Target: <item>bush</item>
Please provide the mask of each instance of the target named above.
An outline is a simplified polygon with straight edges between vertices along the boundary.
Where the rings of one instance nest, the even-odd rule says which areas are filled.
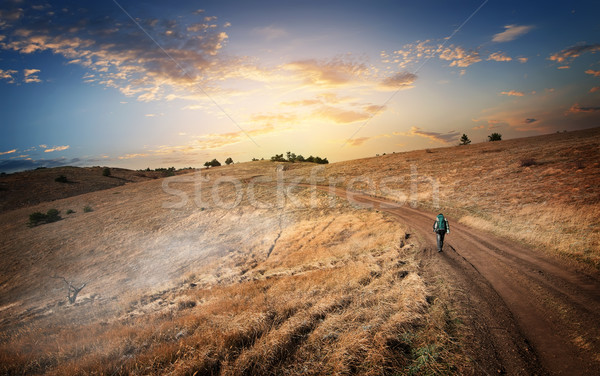
[[[68,180],[66,176],[62,175],[58,176],[60,177],[55,178],[55,182],[66,183],[68,183]]]
[[[55,222],[61,220],[60,213],[57,209],[50,209],[46,214],[39,212],[35,212],[29,215],[29,220],[28,225],[31,227],[37,226],[44,223],[48,223]]]
[[[495,132],[488,136],[489,141],[501,141],[502,139],[502,135],[498,133]]]
[[[68,209],[66,212],[67,215],[75,213],[75,211],[71,209]]]
[[[107,167],[103,169],[102,174],[102,175],[107,177],[111,176],[111,173],[110,168]]]
[[[88,205],[87,205],[83,208],[83,212],[86,213],[92,212],[94,210]]]
[[[229,157],[225,160],[225,164],[227,165],[231,165],[230,164],[234,163],[234,162],[231,157]]]
[[[527,167],[535,165],[539,164],[538,163],[534,158],[524,158],[526,159],[521,159],[521,166],[523,167]]]

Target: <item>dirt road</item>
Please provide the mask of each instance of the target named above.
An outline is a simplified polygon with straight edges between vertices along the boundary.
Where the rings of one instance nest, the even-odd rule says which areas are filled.
[[[426,279],[450,284],[453,292],[452,303],[465,327],[465,351],[473,362],[473,368],[477,374],[542,375],[600,375],[600,278],[596,275],[589,275],[569,267],[545,254],[457,223],[450,218],[451,233],[447,236],[443,252],[438,254],[432,226],[436,213],[430,213],[369,196],[353,194],[354,201],[391,214],[407,224],[425,243],[422,265]],[[335,194],[346,198],[347,191],[337,188]],[[326,192],[330,187],[322,187]]]

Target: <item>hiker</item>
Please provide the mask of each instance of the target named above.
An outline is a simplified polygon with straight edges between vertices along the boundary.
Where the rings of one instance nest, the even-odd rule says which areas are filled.
[[[442,251],[445,234],[450,232],[449,228],[449,224],[447,220],[441,212],[437,217],[433,225],[433,230],[437,235],[437,240],[438,252]]]

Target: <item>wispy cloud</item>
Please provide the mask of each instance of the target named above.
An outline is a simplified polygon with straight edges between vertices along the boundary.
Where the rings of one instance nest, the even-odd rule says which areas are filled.
[[[163,98],[172,91],[193,91],[198,89],[198,85],[210,86],[210,82],[236,71],[228,59],[219,57],[219,52],[227,42],[228,36],[215,22],[213,17],[204,18],[203,28],[181,23],[180,19],[140,19],[139,23],[147,30],[165,51],[159,47],[122,13],[117,8],[110,17],[99,18],[93,17],[91,12],[81,9],[74,15],[68,12],[52,11],[26,15],[35,11],[23,4],[13,11],[3,10],[3,33],[8,37],[0,42],[0,49],[14,51],[25,55],[47,51],[63,56],[69,63],[80,65],[90,71],[85,80],[121,90],[125,95],[134,96],[141,101],[157,100]],[[41,82],[37,74],[39,70],[29,69],[24,72],[24,82]],[[1,73],[2,78],[11,80],[15,72]]]
[[[261,27],[253,29],[254,33],[261,36],[269,41],[288,36],[288,32],[284,29],[280,27],[271,26]]]
[[[533,123],[537,121],[537,119],[533,118],[526,118],[524,121],[525,124],[529,124]]]
[[[414,87],[413,84],[416,81],[417,77],[415,74],[407,72],[400,72],[390,77],[386,78],[380,83],[380,87],[384,89],[391,90],[408,89]]]
[[[567,114],[572,113],[591,113],[600,111],[600,107],[594,106],[582,106],[578,104],[574,104],[567,112]]]
[[[528,58],[526,57],[518,57],[517,60],[521,63],[526,63],[528,60]]]
[[[600,91],[600,86],[595,86],[597,87],[592,87],[589,91],[590,93],[594,93],[595,92]]]
[[[283,68],[296,74],[302,78],[305,84],[327,87],[333,87],[346,85],[364,79],[368,72],[366,64],[343,58],[335,58],[327,61],[321,61],[312,59],[296,61],[285,64]]]
[[[516,96],[521,97],[525,95],[524,92],[513,90],[509,90],[511,91],[504,91],[500,92],[501,95],[514,96]]]
[[[567,48],[551,55],[548,59],[554,61],[558,63],[569,62],[575,59],[585,53],[589,52],[594,53],[600,51],[600,44],[596,43],[597,44],[580,44],[573,46]]]
[[[348,141],[347,140],[348,145],[353,146],[360,146],[364,144],[367,141],[371,139],[371,137],[358,137],[360,138],[355,138]]]
[[[501,52],[496,52],[491,54],[490,54],[486,60],[490,61],[489,60],[501,62],[505,62],[512,61],[512,58],[506,55],[505,53]]]
[[[59,151],[63,151],[69,149],[70,146],[69,145],[66,145],[62,146],[56,146],[52,148],[47,148],[49,149],[44,150],[45,153]]]
[[[24,75],[24,82],[27,83],[38,83],[42,82],[39,78],[37,74],[38,73],[40,72],[40,69],[24,69],[23,73]]]
[[[443,143],[448,143],[456,141],[461,134],[460,132],[452,131],[445,133],[437,132],[425,131],[418,127],[414,126],[410,129],[409,135],[414,136],[418,136],[430,139],[436,142]]]
[[[0,79],[7,80],[9,84],[10,83],[15,83],[15,80],[14,75],[19,72],[18,71],[10,69],[6,70],[0,69]]]
[[[521,25],[521,26],[512,24],[514,25],[508,25],[504,26],[505,30],[502,32],[495,34],[492,40],[494,42],[508,42],[514,40],[523,35],[524,35],[533,29],[535,27],[531,26]]]
[[[586,74],[593,75],[595,77],[600,77],[600,70],[595,70],[589,69],[585,71]]]
[[[4,152],[0,152],[0,155],[3,155],[15,153],[18,150],[16,149],[11,149],[13,150],[9,150]]]

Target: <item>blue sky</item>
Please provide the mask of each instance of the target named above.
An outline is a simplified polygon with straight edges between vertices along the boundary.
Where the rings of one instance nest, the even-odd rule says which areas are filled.
[[[382,1],[360,2],[338,1],[104,1],[96,2],[56,1],[3,1],[0,7],[0,82],[1,108],[0,171],[8,172],[41,166],[74,165],[102,165],[132,168],[201,166],[211,158],[245,161],[291,151],[307,156],[316,154],[337,162],[381,153],[453,145],[464,132],[476,143],[484,140],[494,131],[510,138],[600,126],[600,5],[596,2],[436,1]]]

